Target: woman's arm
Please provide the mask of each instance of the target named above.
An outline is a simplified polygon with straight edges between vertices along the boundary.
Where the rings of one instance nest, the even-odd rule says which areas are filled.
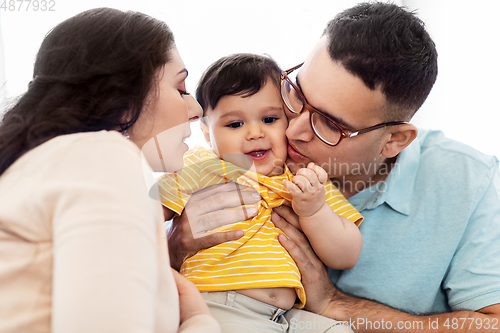
[[[196,331],[203,331],[209,328],[215,333],[219,327],[208,319],[198,320],[207,313],[200,299],[196,299],[197,306],[188,301],[200,296],[198,292],[190,291],[182,283],[178,290],[165,253],[166,244],[162,230],[162,213],[159,202],[149,198],[143,174],[140,153],[136,147],[119,137],[119,142],[98,140],[74,143],[54,165],[54,170],[49,179],[44,179],[43,189],[47,190],[44,207],[52,214],[53,241],[52,332],[177,332],[180,323],[179,302],[182,313],[182,323]]]
[[[149,198],[145,184],[139,151],[129,143],[118,140],[99,142],[93,138],[75,142],[71,148],[55,166],[53,179],[49,180],[52,186],[49,198],[53,198],[53,230],[54,250],[52,324],[54,332],[130,332],[134,331],[155,332],[157,292],[160,281],[158,225],[161,221],[159,203]],[[172,310],[171,325],[177,328],[178,320],[177,295],[173,295],[171,306]]]
[[[200,333],[201,330],[204,333],[217,333],[221,331],[218,323],[211,315],[209,309],[195,285],[187,279],[183,277],[176,271],[172,269],[179,295],[180,311],[180,320],[181,324],[179,332],[186,333]]]

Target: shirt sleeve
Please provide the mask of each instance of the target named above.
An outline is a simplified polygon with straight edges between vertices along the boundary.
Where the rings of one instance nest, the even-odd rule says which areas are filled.
[[[53,174],[45,179],[43,188],[47,189],[45,207],[52,214],[53,242],[53,283],[52,332],[155,332],[157,292],[159,288],[159,272],[157,223],[161,223],[159,203],[148,196],[139,151],[126,142],[98,142],[94,139],[77,141],[61,157],[54,165]],[[173,312],[165,315],[171,317],[171,327],[179,327],[177,295],[170,295]]]
[[[363,221],[363,217],[357,209],[349,203],[349,202],[343,195],[330,181],[325,182],[325,199],[327,203],[336,214],[344,217],[356,224],[359,228],[360,223]]]
[[[495,165],[486,176],[476,195],[474,209],[471,213],[468,224],[458,245],[443,283],[443,287],[447,293],[450,307],[455,311],[464,310],[475,311],[487,306],[500,303],[500,179],[497,160]]]

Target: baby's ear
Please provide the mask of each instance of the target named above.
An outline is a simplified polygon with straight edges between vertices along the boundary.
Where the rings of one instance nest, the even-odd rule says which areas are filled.
[[[200,122],[200,127],[203,133],[205,140],[208,144],[210,148],[213,148],[211,142],[210,138],[210,134],[209,129],[206,123],[208,120],[208,118],[207,117],[203,117]]]

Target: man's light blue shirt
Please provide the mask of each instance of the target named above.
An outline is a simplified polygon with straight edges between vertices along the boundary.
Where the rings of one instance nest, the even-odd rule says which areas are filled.
[[[500,188],[499,161],[494,157],[484,155],[469,147],[444,137],[440,131],[421,131],[417,139],[399,154],[397,162],[385,181],[368,188],[352,197],[348,200],[366,217],[360,228],[363,238],[363,248],[357,265],[349,271],[331,271],[331,278],[338,288],[349,294],[374,300],[404,311],[419,314],[448,312],[452,310],[475,310],[500,302]]]

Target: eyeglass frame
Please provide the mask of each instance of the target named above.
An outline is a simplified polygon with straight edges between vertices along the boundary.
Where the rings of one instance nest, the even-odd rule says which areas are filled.
[[[303,100],[303,105],[300,112],[296,112],[287,107],[291,113],[299,115],[305,110],[310,111],[310,124],[314,133],[321,141],[330,146],[336,146],[345,138],[349,138],[353,137],[378,129],[386,127],[405,124],[410,124],[405,121],[394,121],[382,123],[362,129],[355,131],[351,131],[344,128],[336,121],[332,119],[329,115],[313,106],[309,103],[299,87],[288,77],[290,73],[299,68],[305,63],[303,63],[281,72],[280,85],[280,93],[283,103],[287,105],[283,95],[283,80],[287,81],[295,90]],[[317,131],[313,123],[312,116],[315,112],[327,119],[331,123],[338,128],[341,134],[337,143],[333,144],[325,140]]]

